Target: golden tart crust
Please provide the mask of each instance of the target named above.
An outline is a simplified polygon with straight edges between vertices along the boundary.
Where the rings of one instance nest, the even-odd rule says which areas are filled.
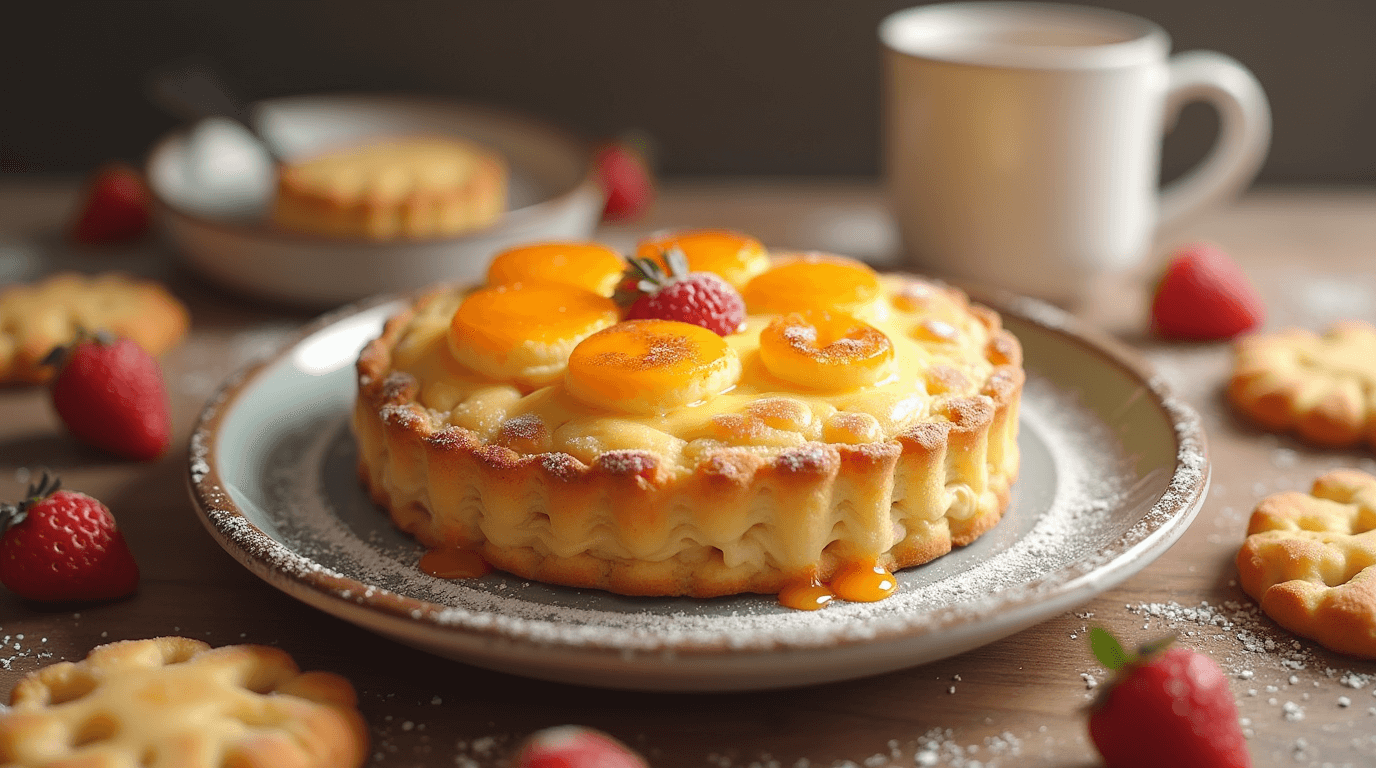
[[[272,220],[283,229],[335,237],[375,240],[438,238],[452,236],[487,225],[505,212],[508,170],[500,155],[476,144],[453,137],[398,137],[349,147],[288,163],[280,170]]]
[[[658,416],[615,415],[581,406],[560,381],[533,391],[479,379],[447,356],[447,323],[467,290],[458,286],[433,289],[387,323],[380,337],[366,346],[357,363],[359,388],[353,419],[362,482],[396,524],[428,546],[474,549],[493,566],[524,578],[633,595],[718,596],[745,592],[776,593],[791,585],[828,580],[849,566],[900,568],[924,563],[971,542],[996,524],[1006,509],[1018,468],[1017,411],[1024,378],[1020,345],[992,310],[971,303],[955,288],[908,276],[884,275],[883,295],[860,313],[894,339],[900,373],[872,387],[823,393],[790,386],[762,371],[758,351],[760,333],[774,317],[751,315],[743,332],[725,337],[741,358],[742,377],[735,387],[708,400]]]

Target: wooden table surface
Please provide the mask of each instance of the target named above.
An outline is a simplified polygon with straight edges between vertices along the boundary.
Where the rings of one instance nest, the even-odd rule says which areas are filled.
[[[1236,421],[1219,396],[1230,362],[1226,344],[1164,344],[1145,334],[1145,278],[1152,264],[1110,283],[1080,314],[1139,350],[1204,417],[1213,465],[1213,486],[1195,523],[1170,551],[1123,585],[1064,615],[980,649],[937,663],[870,678],[781,692],[678,695],[597,690],[523,679],[440,659],[387,640],[298,603],[249,573],[214,543],[193,512],[186,488],[185,440],[204,401],[224,377],[282,341],[311,314],[250,303],[218,291],[175,266],[175,254],[157,242],[100,253],[80,253],[61,243],[60,228],[74,197],[73,183],[11,180],[0,186],[0,283],[27,278],[61,265],[90,270],[125,269],[161,277],[192,307],[193,327],[188,341],[164,357],[179,448],[158,462],[128,464],[80,447],[64,434],[41,388],[0,388],[0,498],[17,498],[30,467],[61,471],[66,485],[101,497],[114,511],[143,570],[141,590],[131,599],[77,609],[34,606],[0,590],[0,694],[28,671],[114,640],[180,633],[216,644],[251,642],[281,646],[306,668],[335,670],[354,681],[373,739],[374,764],[389,766],[499,766],[520,737],[542,727],[573,722],[604,729],[638,748],[656,767],[839,766],[1086,766],[1098,763],[1085,728],[1084,709],[1105,674],[1087,651],[1086,626],[1104,624],[1130,643],[1176,631],[1185,644],[1207,651],[1229,673],[1257,765],[1371,766],[1376,758],[1376,664],[1335,655],[1291,636],[1260,615],[1236,584],[1233,563],[1252,506],[1266,493],[1307,487],[1317,473],[1338,466],[1376,470],[1369,451],[1316,451]],[[1376,320],[1376,192],[1262,191],[1207,217],[1162,245],[1201,237],[1219,244],[1239,261],[1259,286],[1269,310],[1268,327],[1298,325],[1319,328],[1342,316]],[[673,184],[648,222],[605,230],[609,241],[625,246],[641,232],[667,225],[737,227],[772,245],[831,250],[887,263],[899,249],[876,185],[764,181]]]

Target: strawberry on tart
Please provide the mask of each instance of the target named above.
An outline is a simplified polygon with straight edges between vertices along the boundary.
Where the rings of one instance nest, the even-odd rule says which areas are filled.
[[[483,287],[436,287],[394,318],[360,356],[354,424],[364,485],[397,525],[431,548],[421,567],[438,575],[475,575],[489,565],[529,579],[633,595],[717,596],[746,592],[777,593],[785,605],[817,609],[835,596],[850,600],[878,600],[895,590],[894,569],[927,562],[980,536],[1002,517],[1018,467],[1017,410],[1024,378],[1020,346],[994,313],[947,286],[910,276],[877,274],[859,261],[823,254],[770,254],[754,238],[723,230],[695,230],[647,239],[629,264],[612,250],[590,243],[546,243],[510,250],[495,258]]]

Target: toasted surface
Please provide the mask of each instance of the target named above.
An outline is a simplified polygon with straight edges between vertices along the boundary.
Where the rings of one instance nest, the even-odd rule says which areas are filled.
[[[348,768],[361,765],[367,756],[368,730],[357,710],[354,690],[346,679],[328,672],[300,672],[292,658],[278,648],[247,645],[213,648],[200,641],[176,636],[113,643],[94,648],[83,661],[56,663],[24,677],[12,691],[9,710],[0,715],[0,764],[19,766],[79,765],[89,768],[119,768],[136,765],[154,768],[219,768],[230,765],[259,765],[280,768]]]
[[[1367,658],[1376,658],[1376,477],[1356,470],[1335,470],[1317,479],[1309,493],[1289,492],[1269,496],[1260,503],[1250,519],[1247,538],[1236,559],[1242,585],[1269,616],[1294,633],[1316,640],[1332,650]]]
[[[1226,393],[1236,408],[1265,428],[1282,432],[1293,432],[1306,441],[1319,446],[1346,447],[1365,442],[1376,448],[1376,328],[1370,323],[1354,320],[1335,324],[1321,335],[1297,328],[1245,337],[1236,344],[1234,370]]]
[[[40,383],[48,380],[55,371],[41,363],[54,347],[69,345],[80,331],[91,332],[104,331],[133,340],[151,354],[158,355],[175,345],[185,336],[189,326],[189,315],[184,305],[158,283],[115,273],[89,275],[67,272],[53,275],[34,284],[13,284],[0,290],[0,382]]]
[[[781,316],[751,314],[743,331],[724,337],[725,348],[740,365],[712,374],[736,377],[727,385],[715,378],[694,397],[652,399],[629,390],[617,398],[589,400],[577,377],[599,375],[570,367],[561,381],[536,389],[490,379],[454,362],[445,336],[466,289],[438,288],[389,321],[381,337],[366,347],[358,362],[359,392],[354,417],[362,480],[398,526],[429,546],[474,548],[499,569],[544,581],[642,595],[709,595],[777,591],[801,581],[825,580],[852,564],[897,568],[924,562],[971,541],[999,521],[1018,469],[1017,408],[1024,379],[1020,346],[991,310],[971,305],[959,290],[912,276],[880,276],[881,291],[858,313],[869,320],[838,323],[846,334],[858,323],[887,339],[894,361],[882,378],[856,378],[851,371],[805,387],[773,374],[761,353],[762,331]],[[694,373],[626,376],[621,365],[615,384],[664,394],[695,391]],[[868,330],[827,354],[870,354]],[[671,366],[681,354],[669,348],[646,353],[647,366]],[[824,338],[812,346],[827,349],[838,341]]]
[[[446,237],[481,227],[498,218],[506,208],[507,168],[502,158],[492,151],[456,137],[427,136],[386,139],[345,148],[288,163],[280,172],[272,214],[273,222],[285,229],[337,237],[377,240]]]

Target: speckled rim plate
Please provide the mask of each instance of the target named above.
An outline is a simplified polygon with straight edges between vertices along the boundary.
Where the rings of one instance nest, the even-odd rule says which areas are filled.
[[[1197,416],[1129,351],[1045,304],[1012,296],[985,297],[1024,344],[1029,379],[1020,410],[1022,469],[1004,521],[969,547],[898,574],[899,592],[877,603],[836,603],[817,613],[782,609],[771,596],[748,595],[708,600],[636,598],[542,585],[499,573],[468,581],[435,580],[415,568],[422,550],[372,505],[358,484],[349,421],[357,353],[403,303],[394,297],[369,300],[321,317],[275,355],[232,376],[207,405],[191,438],[189,488],[201,519],[220,544],[251,571],[288,594],[347,621],[448,658],[537,678],[605,687],[671,691],[747,690],[795,686],[866,676],[934,661],[992,642],[1075,607],[1142,570],[1180,537],[1201,506],[1210,479],[1204,435]]]

